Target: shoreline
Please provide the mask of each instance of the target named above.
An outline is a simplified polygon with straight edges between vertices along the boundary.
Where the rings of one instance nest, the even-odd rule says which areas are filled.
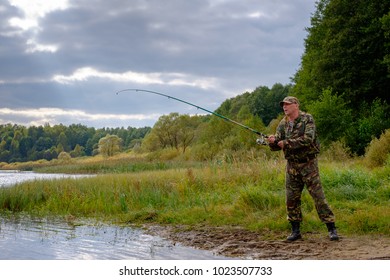
[[[230,257],[252,260],[260,259],[277,260],[390,260],[390,237],[379,235],[347,236],[343,236],[342,233],[339,241],[330,241],[326,230],[319,232],[303,232],[303,239],[293,242],[284,241],[287,233],[277,235],[273,234],[274,238],[255,232],[236,227],[211,227],[201,226],[197,228],[185,226],[165,226],[153,224],[154,225],[143,225],[148,234],[155,235],[171,240],[174,244],[178,243],[182,245],[210,251],[215,254]]]

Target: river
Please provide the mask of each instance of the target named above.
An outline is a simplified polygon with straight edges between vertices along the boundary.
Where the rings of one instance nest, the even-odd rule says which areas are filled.
[[[5,260],[146,260],[163,259],[167,260],[216,259],[226,259],[225,257],[216,255],[211,252],[174,244],[168,240],[147,234],[143,230],[135,228],[115,226],[97,223],[93,221],[85,221],[77,224],[69,223],[63,220],[53,219],[33,218],[24,216],[4,215],[0,217],[0,259]],[[42,179],[48,180],[58,178],[84,176],[82,175],[50,174],[40,174],[32,172],[0,171],[0,187],[10,187],[14,184],[29,180]]]

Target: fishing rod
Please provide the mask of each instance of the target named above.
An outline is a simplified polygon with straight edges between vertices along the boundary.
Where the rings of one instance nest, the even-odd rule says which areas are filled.
[[[268,138],[268,136],[254,129],[247,126],[222,115],[204,108],[181,99],[171,96],[158,92],[149,90],[139,89],[124,89],[117,92],[116,91],[117,96],[119,93],[127,91],[144,92],[150,93],[158,95],[184,103],[214,115],[225,120],[225,121],[230,122],[250,131],[262,137],[260,138],[262,139],[257,139],[256,143],[261,144],[266,144],[266,142],[263,138]]]

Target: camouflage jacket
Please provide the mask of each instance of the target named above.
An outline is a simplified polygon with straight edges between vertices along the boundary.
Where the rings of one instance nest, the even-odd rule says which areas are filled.
[[[310,114],[300,111],[298,118],[289,124],[287,117],[283,118],[277,127],[275,135],[276,140],[274,144],[270,144],[271,150],[276,151],[282,149],[276,144],[280,141],[284,141],[284,147],[283,151],[286,159],[290,161],[303,162],[316,156],[320,150],[320,144],[317,136],[315,124],[313,117]]]

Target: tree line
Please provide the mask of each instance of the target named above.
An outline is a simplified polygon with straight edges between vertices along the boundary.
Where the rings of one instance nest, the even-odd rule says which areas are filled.
[[[67,126],[61,124],[52,126],[48,124],[43,126],[34,126],[26,127],[21,125],[11,124],[0,125],[0,162],[16,162],[33,161],[43,159],[49,160],[57,158],[61,152],[69,153],[72,157],[89,156],[96,155],[99,151],[99,141],[108,135],[115,135],[120,138],[124,148],[131,148],[141,141],[150,130],[150,127],[136,128],[131,127],[125,128],[102,128],[98,129],[78,124],[74,124]]]
[[[361,0],[352,2],[347,0],[319,0],[316,5],[316,10],[311,19],[311,26],[307,29],[308,35],[305,41],[305,51],[301,60],[301,66],[293,78],[294,84],[293,93],[303,101],[316,118],[319,131],[325,143],[341,140],[359,155],[363,154],[368,143],[374,138],[378,138],[390,124],[389,108],[390,94],[390,2],[381,0]]]

